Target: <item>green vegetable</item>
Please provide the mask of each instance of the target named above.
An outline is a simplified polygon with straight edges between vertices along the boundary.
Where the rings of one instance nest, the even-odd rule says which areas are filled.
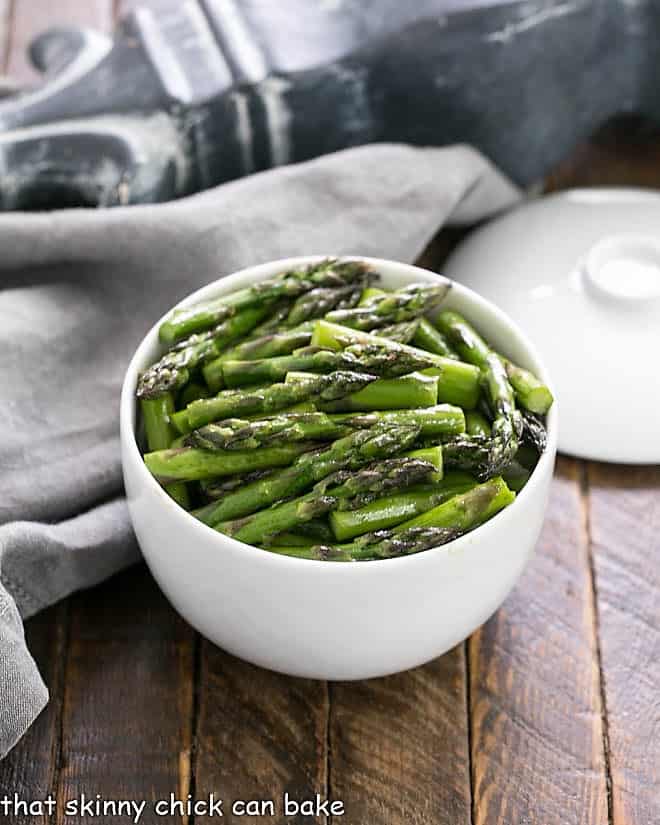
[[[289,465],[299,454],[311,449],[314,445],[307,442],[303,442],[277,447],[273,446],[249,450],[210,451],[189,447],[161,450],[145,454],[144,461],[149,470],[160,483],[165,484],[178,480],[193,481],[219,476],[243,473],[273,467]]]
[[[334,349],[341,349],[356,343],[376,343],[381,342],[393,349],[401,349],[407,352],[417,354],[422,353],[431,359],[433,366],[425,371],[426,374],[435,374],[438,378],[438,400],[460,406],[466,409],[473,409],[478,402],[480,387],[480,370],[473,365],[430,353],[371,334],[347,328],[322,320],[316,322],[311,344],[315,346]]]
[[[294,299],[317,287],[329,287],[338,288],[363,283],[371,278],[369,267],[365,264],[357,261],[338,261],[329,259],[301,269],[285,272],[238,291],[203,304],[175,310],[161,326],[159,332],[160,340],[167,344],[213,327],[245,309],[273,305],[275,301],[283,298]]]
[[[314,375],[304,374],[306,381],[280,383],[264,388],[251,388],[243,390],[226,390],[211,398],[197,400],[171,418],[180,433],[184,434],[212,422],[227,418],[242,418],[248,415],[269,415],[306,400],[317,399],[322,402],[329,402],[358,391],[377,379],[376,376],[345,371],[339,371],[324,375]]]
[[[467,474],[459,473],[450,473],[434,484],[421,487],[412,487],[408,490],[379,498],[358,509],[352,510],[337,510],[330,513],[329,522],[336,540],[345,541],[360,535],[378,530],[387,529],[412,518],[433,508],[459,493],[465,492],[478,484],[476,480]]]
[[[436,472],[433,465],[418,459],[402,458],[381,461],[359,470],[347,478],[345,472],[333,479],[327,480],[307,494],[239,519],[220,523],[216,529],[247,543],[268,544],[276,534],[294,529],[299,525],[311,519],[318,518],[335,509],[353,506],[360,506],[377,495],[381,495],[388,490],[401,489],[429,478]]]
[[[491,428],[490,453],[488,475],[492,476],[502,472],[514,457],[519,445],[519,441],[522,430],[522,417],[516,408],[514,394],[500,358],[462,317],[455,312],[445,311],[438,316],[438,326],[462,358],[480,368],[482,375],[484,388],[488,402],[493,414],[493,422]]]
[[[247,361],[227,360],[223,362],[222,369],[224,384],[229,388],[284,380],[288,372],[299,371],[324,373],[339,370],[348,370],[358,372],[364,372],[383,377],[395,377],[429,366],[431,361],[423,355],[419,356],[401,350],[397,351],[380,344],[356,344],[339,351],[310,348],[299,350],[292,355]]]

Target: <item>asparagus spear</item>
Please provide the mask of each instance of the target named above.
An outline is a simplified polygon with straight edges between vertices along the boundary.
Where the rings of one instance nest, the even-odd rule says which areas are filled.
[[[420,319],[391,325],[379,328],[378,331],[379,336],[397,343],[408,344],[412,341],[419,327]]]
[[[457,435],[464,433],[466,425],[466,416],[461,408],[447,404],[441,404],[424,408],[350,413],[337,413],[330,416],[334,422],[353,428],[359,428],[370,427],[379,421],[385,421],[393,423],[410,423],[420,425],[420,437],[436,439]]]
[[[327,449],[299,456],[290,467],[247,485],[229,494],[212,506],[193,512],[196,516],[210,526],[250,514],[277,501],[298,495],[316,482],[341,469],[357,469],[372,460],[394,454],[409,447],[419,434],[419,427],[412,425],[398,425],[382,422],[367,430],[360,430],[334,442]]]
[[[460,531],[450,528],[429,527],[425,528],[411,528],[401,533],[394,533],[390,531],[381,531],[365,536],[350,544],[301,545],[285,546],[271,545],[265,548],[270,552],[309,560],[346,562],[353,561],[368,561],[409,555],[443,545],[460,536]]]
[[[491,434],[491,427],[489,421],[479,412],[474,410],[466,412],[466,431],[468,435],[473,436],[489,437]]]
[[[353,308],[358,304],[363,293],[363,285],[372,281],[376,273],[367,273],[360,283],[337,288],[329,287],[318,287],[300,296],[294,303],[289,312],[285,321],[286,326],[296,326],[309,320],[322,317],[331,311],[341,311]]]
[[[142,399],[140,403],[148,449],[153,451],[169,448],[176,436],[176,432],[171,424],[170,417],[174,412],[174,402],[171,394],[167,393],[159,397],[152,399]],[[188,490],[184,482],[167,485],[166,490],[171,497],[181,506],[188,510],[190,503]]]
[[[420,487],[412,487],[408,490],[379,498],[357,509],[349,510],[335,510],[329,514],[330,526],[337,541],[346,541],[362,534],[389,528],[414,517],[475,486],[477,482],[473,477],[465,473],[453,472],[446,475],[439,481],[433,484]]]
[[[376,380],[376,376],[345,371],[338,371],[325,375],[314,375],[304,374],[306,381],[279,383],[266,388],[252,388],[245,390],[225,390],[212,398],[195,401],[183,410],[171,417],[176,427],[182,434],[217,420],[254,414],[268,415],[303,401],[314,398],[322,402],[329,402],[358,391],[372,382]]]
[[[292,442],[306,440],[333,440],[350,432],[348,427],[332,420],[327,414],[319,412],[275,416],[251,421],[236,419],[226,419],[219,423],[207,425],[194,431],[187,438],[185,445],[210,450],[218,450],[253,449],[275,443],[280,445]]]
[[[362,389],[332,401],[317,403],[318,408],[327,412],[358,411],[381,411],[391,409],[419,408],[436,406],[439,380],[435,377],[416,372],[396,378],[376,380]],[[309,374],[292,372],[287,374],[287,382],[294,383]]]
[[[186,406],[190,403],[201,398],[209,397],[210,394],[206,386],[194,381],[192,381],[185,386],[178,397],[178,406]]]
[[[516,399],[520,406],[533,413],[545,415],[553,404],[554,399],[549,388],[527,370],[500,356],[505,368],[507,376],[514,390]]]
[[[479,396],[480,382],[480,371],[474,365],[423,351],[405,344],[400,344],[382,337],[334,324],[324,320],[316,321],[311,343],[314,346],[338,350],[355,343],[381,343],[394,349],[400,348],[407,352],[422,353],[431,359],[433,366],[424,372],[435,374],[438,378],[438,400],[457,405],[467,409],[475,408]]]
[[[188,382],[191,370],[208,361],[215,358],[228,343],[242,336],[256,325],[268,312],[268,306],[258,306],[245,309],[230,318],[215,328],[199,334],[193,334],[176,344],[155,363],[141,375],[138,383],[137,394],[138,398],[153,398],[181,388]]]
[[[310,546],[319,543],[328,543],[334,541],[334,536],[329,526],[325,520],[321,519],[313,519],[302,524],[297,527],[296,531],[283,532],[274,537],[272,543],[279,545]]]
[[[461,316],[454,312],[446,311],[438,316],[438,326],[457,350],[460,356],[481,369],[486,395],[494,417],[491,429],[492,436],[490,447],[490,473],[495,474],[500,473],[512,460],[518,448],[522,427],[522,419],[520,413],[516,408],[513,390],[509,382],[503,365],[499,357]]]
[[[524,444],[533,447],[539,455],[544,452],[547,442],[547,432],[542,419],[533,413],[525,411],[522,416],[523,420],[523,425],[522,440]]]
[[[175,411],[175,407],[172,395],[168,393],[153,399],[143,399],[139,402],[144,424],[147,443],[149,450],[165,449],[169,446],[177,434],[171,423],[170,418]]]
[[[286,355],[309,344],[311,340],[312,330],[292,330],[287,332],[273,333],[245,341],[226,351],[203,367],[204,378],[211,392],[218,392],[223,386],[223,368],[224,362],[230,360],[249,361]]]
[[[515,496],[501,477],[496,477],[452,498],[436,507],[402,523],[395,528],[395,533],[413,527],[445,527],[454,528],[463,533],[473,529],[483,523],[512,502]]]
[[[387,378],[403,375],[430,366],[432,362],[422,353],[418,355],[379,344],[370,343],[352,345],[343,350],[337,351],[321,349],[311,347],[299,350],[291,355],[247,361],[232,360],[223,362],[222,371],[225,385],[230,388],[243,386],[255,383],[275,382],[284,379],[288,373],[293,371],[316,372],[330,372],[338,370],[350,370],[356,372],[365,372]]]
[[[432,286],[424,284],[412,284],[393,292],[380,295],[373,295],[356,308],[329,312],[325,317],[330,322],[361,330],[370,330],[379,327],[408,321],[419,317],[430,311],[441,302],[451,288],[451,282],[447,280],[443,283]]]
[[[502,476],[509,488],[513,491],[517,493],[525,486],[531,474],[530,470],[523,465],[515,458],[504,470]]]
[[[226,521],[217,525],[216,529],[243,542],[266,544],[277,534],[289,530],[311,519],[320,517],[350,500],[361,506],[376,495],[394,489],[401,489],[421,481],[436,472],[434,466],[415,459],[401,458],[382,461],[357,471],[349,477],[342,473],[333,479],[339,483],[332,485],[333,477],[303,496],[296,498],[232,521]]]
[[[430,352],[449,358],[458,359],[458,355],[456,354],[440,331],[435,328],[426,318],[421,318],[413,340],[414,345]]]
[[[473,436],[463,434],[446,440],[443,444],[445,465],[449,468],[470,473],[482,480],[486,480],[497,474],[496,470],[500,460],[499,450],[494,454],[493,449],[494,443],[492,439],[477,435]]]
[[[266,478],[278,471],[273,468],[268,468],[231,476],[206,479],[200,481],[200,487],[202,492],[207,498],[213,500],[206,507],[214,508],[217,500],[223,498],[227,495],[255,481]],[[186,440],[184,435],[181,440]]]
[[[240,310],[256,306],[273,305],[274,301],[283,298],[294,299],[317,287],[339,287],[362,284],[372,277],[372,271],[365,263],[357,261],[340,261],[329,259],[307,267],[282,273],[246,288],[203,304],[173,311],[170,317],[160,327],[159,334],[162,342],[171,343],[193,333],[206,330],[225,320]]]
[[[301,442],[275,447],[271,446],[258,449],[242,450],[212,451],[189,447],[159,450],[145,454],[144,459],[146,466],[162,485],[166,485],[173,481],[194,481],[217,476],[226,476],[268,468],[288,465],[302,453],[316,447],[315,443]]]
[[[328,561],[358,561],[380,559],[406,555],[446,544],[482,523],[511,502],[515,496],[501,479],[495,479],[461,494],[416,518],[405,522],[391,530],[378,531],[361,537],[349,544],[292,547],[274,546],[267,547],[268,551],[309,559]]]
[[[381,297],[387,294],[387,291],[379,287],[367,286],[363,291],[357,306],[369,305],[373,298]]]

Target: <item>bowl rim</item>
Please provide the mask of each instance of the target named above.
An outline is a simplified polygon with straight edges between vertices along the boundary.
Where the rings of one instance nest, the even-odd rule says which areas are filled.
[[[221,277],[188,294],[161,316],[143,337],[130,360],[123,380],[120,403],[120,441],[122,449],[122,466],[129,460],[138,467],[141,482],[150,486],[172,517],[181,520],[181,527],[218,541],[218,549],[232,549],[267,564],[310,568],[326,569],[329,561],[308,559],[271,552],[228,536],[201,522],[174,501],[147,469],[138,446],[135,427],[137,406],[134,394],[138,375],[147,350],[153,346],[153,339],[158,340],[158,328],[173,310],[233,291],[237,281],[257,281],[262,274],[308,265],[329,258],[364,261],[375,267],[394,267],[411,276],[421,273],[424,278],[451,280],[452,292],[467,298],[469,303],[492,316],[512,333],[533,365],[534,371],[555,393],[546,369],[535,347],[516,323],[500,308],[474,291],[445,276],[422,267],[393,260],[355,254],[312,254],[274,260],[243,268]],[[420,564],[434,557],[467,550],[479,537],[498,529],[506,529],[507,523],[516,518],[541,485],[547,473],[552,474],[557,446],[557,396],[547,417],[547,445],[528,481],[512,503],[478,528],[442,545],[409,555],[361,562],[331,564],[334,569],[358,570]]]

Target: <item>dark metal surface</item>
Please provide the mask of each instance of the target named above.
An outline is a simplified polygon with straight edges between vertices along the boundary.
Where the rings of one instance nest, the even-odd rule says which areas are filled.
[[[41,88],[0,102],[0,161],[5,172],[0,182],[0,206],[4,209],[152,202],[174,198],[247,173],[371,141],[397,141],[436,145],[459,141],[475,144],[521,184],[537,180],[600,122],[619,112],[641,111],[653,118],[660,114],[660,99],[653,82],[660,49],[655,36],[660,29],[660,7],[650,0],[520,0],[504,4],[495,0],[423,0],[407,4],[394,0],[292,0],[276,4],[262,0],[202,0],[177,4],[157,12],[140,7],[125,18],[112,39],[91,31],[73,28],[51,29],[33,41],[30,57],[45,76]]]

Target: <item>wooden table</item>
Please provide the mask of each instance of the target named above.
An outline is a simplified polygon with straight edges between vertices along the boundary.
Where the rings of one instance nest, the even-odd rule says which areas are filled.
[[[69,599],[27,622],[28,640],[53,695],[49,706],[17,749],[0,766],[0,794],[15,791],[24,799],[44,799],[53,792],[61,804],[50,822],[129,822],[131,818],[81,819],[64,816],[63,801],[85,794],[111,799],[207,798],[211,791],[227,800],[280,799],[285,790],[300,800],[317,794],[345,802],[344,817],[226,817],[224,821],[404,825],[660,825],[660,468],[632,468],[559,458],[546,524],[536,555],[512,595],[486,626],[445,656],[412,672],[369,682],[330,684],[287,678],[245,664],[204,641],[171,610],[144,568],[133,569],[98,588]],[[549,189],[578,184],[660,185],[660,140],[631,120],[601,131],[548,179]],[[22,81],[34,77],[23,58],[27,40],[44,26],[67,19],[107,29],[126,4],[103,0],[62,0],[48,4],[31,0],[0,0],[5,69]],[[444,232],[424,255],[424,264],[437,268],[455,237]],[[207,822],[211,816],[159,817],[146,813],[140,822]],[[18,816],[7,821],[34,824],[47,819]]]

